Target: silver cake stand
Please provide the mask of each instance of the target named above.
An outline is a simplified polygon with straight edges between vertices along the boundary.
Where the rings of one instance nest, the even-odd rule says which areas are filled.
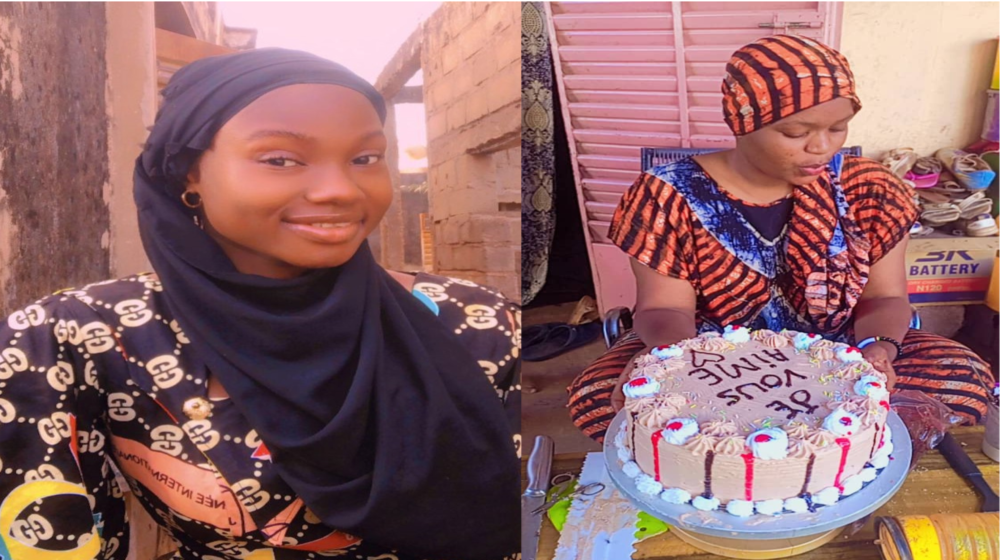
[[[899,489],[907,476],[912,454],[911,442],[906,428],[897,414],[890,411],[887,422],[892,432],[893,453],[888,465],[879,472],[878,476],[853,495],[841,499],[832,506],[819,506],[815,512],[791,513],[786,512],[776,516],[755,514],[745,518],[732,515],[722,509],[709,512],[700,511],[689,504],[676,505],[642,493],[636,487],[634,481],[623,472],[614,441],[625,417],[621,411],[612,421],[604,441],[604,455],[611,479],[618,489],[640,509],[680,529],[699,535],[737,540],[770,540],[793,539],[835,531],[875,511],[890,499]]]

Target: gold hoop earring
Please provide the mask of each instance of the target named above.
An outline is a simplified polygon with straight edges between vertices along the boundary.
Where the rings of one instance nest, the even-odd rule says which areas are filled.
[[[198,193],[191,191],[186,191],[181,195],[181,199],[185,206],[194,209],[200,207],[202,203],[201,197]],[[193,195],[197,198],[193,203],[189,199],[189,195]]]

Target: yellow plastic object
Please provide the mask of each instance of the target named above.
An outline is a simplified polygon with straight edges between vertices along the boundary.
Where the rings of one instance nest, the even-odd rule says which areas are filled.
[[[995,90],[1000,89],[1000,45],[998,45],[997,55],[995,65],[994,71],[991,83],[991,89]]]
[[[925,516],[876,517],[877,543],[880,547],[883,559],[889,560],[1000,560],[1000,538],[996,529],[1000,518],[997,513],[975,513],[971,514],[944,514]]]
[[[566,521],[571,503],[571,498],[564,497],[547,511],[547,516],[557,530],[561,533],[563,527]],[[556,487],[551,487],[546,495],[546,502],[554,498],[556,493]],[[576,482],[575,481],[564,495],[576,489]]]
[[[991,278],[986,297],[986,305],[995,312],[1000,312],[1000,257],[995,257]],[[1000,226],[1000,218],[997,218],[998,226]]]
[[[644,512],[638,512],[638,520],[636,524],[636,529],[635,538],[639,541],[667,532],[670,528],[666,523]]]

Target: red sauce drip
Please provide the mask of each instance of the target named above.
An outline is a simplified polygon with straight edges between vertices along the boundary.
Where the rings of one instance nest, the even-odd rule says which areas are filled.
[[[837,438],[835,441],[842,449],[839,467],[835,479],[834,486],[843,492],[843,487],[841,484],[841,480],[845,467],[847,458],[850,448],[850,440],[846,438]]]
[[[747,450],[747,452],[741,455],[745,464],[745,500],[752,501],[752,495],[754,472],[754,456],[751,450]]]
[[[658,429],[652,436],[652,441],[654,461],[654,467],[655,479],[658,483],[660,480],[660,461],[658,445],[662,437],[662,431]]]

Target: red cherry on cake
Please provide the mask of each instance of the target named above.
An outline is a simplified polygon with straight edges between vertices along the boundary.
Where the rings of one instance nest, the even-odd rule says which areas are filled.
[[[845,426],[851,426],[853,422],[852,421],[849,417],[843,417],[839,419],[840,423]]]
[[[765,434],[758,434],[754,439],[755,442],[760,443],[765,443],[771,441],[772,438],[769,435]]]
[[[872,387],[878,388],[881,387],[881,384],[877,382],[871,382],[868,384]]]
[[[644,377],[640,377],[635,379],[634,379],[629,382],[629,386],[635,388],[643,386],[648,383],[648,379]]]
[[[654,348],[654,350],[659,351],[663,351],[667,349],[669,347],[665,345],[661,345]]]
[[[854,347],[850,347],[845,351],[848,353],[860,353],[860,351],[858,348]]]
[[[667,429],[674,431],[678,430],[683,427],[682,423],[678,421],[675,421],[670,423],[666,426],[666,430]]]

